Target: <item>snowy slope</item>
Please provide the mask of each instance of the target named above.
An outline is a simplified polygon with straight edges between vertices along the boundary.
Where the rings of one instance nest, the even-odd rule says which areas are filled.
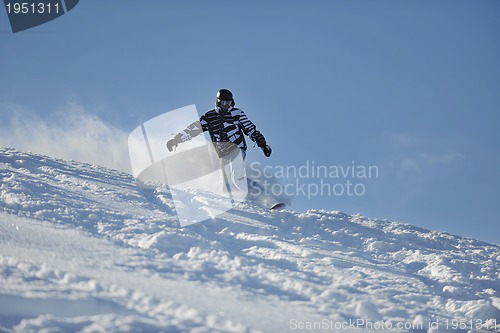
[[[279,332],[324,330],[328,331],[459,332],[495,332],[495,322],[500,323],[500,247],[482,242],[402,224],[328,211],[310,211],[301,214],[290,211],[272,212],[245,203],[213,220],[180,228],[169,194],[165,189],[147,190],[137,188],[131,175],[95,166],[0,148],[0,332],[186,332]]]

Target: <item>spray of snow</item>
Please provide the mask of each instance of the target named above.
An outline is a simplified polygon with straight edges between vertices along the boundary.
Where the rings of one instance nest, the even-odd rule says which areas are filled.
[[[8,105],[1,105],[0,116],[0,146],[14,148],[64,159],[96,164],[130,173],[130,162],[128,157],[127,142],[128,133],[105,122],[92,112],[76,102],[70,101],[66,106],[41,118],[35,113],[18,106]]]

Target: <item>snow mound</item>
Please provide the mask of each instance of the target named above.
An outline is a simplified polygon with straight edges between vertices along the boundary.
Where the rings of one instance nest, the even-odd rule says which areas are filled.
[[[500,247],[475,240],[401,224],[333,211],[313,210],[301,214],[289,210],[272,212],[248,203],[243,203],[214,219],[182,228],[177,221],[172,200],[167,189],[140,189],[130,175],[101,167],[0,148],[0,272],[3,281],[0,285],[0,332],[72,331],[161,332],[279,332],[323,330],[327,331],[466,332],[495,331],[500,323]]]

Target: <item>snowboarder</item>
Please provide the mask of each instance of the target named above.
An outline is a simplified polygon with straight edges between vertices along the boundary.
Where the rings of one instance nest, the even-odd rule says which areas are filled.
[[[220,89],[216,96],[215,108],[202,115],[199,120],[194,122],[167,142],[166,147],[171,153],[181,143],[190,140],[203,132],[208,131],[215,150],[220,160],[221,175],[227,191],[232,199],[243,199],[252,193],[257,192],[267,207],[272,208],[285,204],[272,198],[266,198],[260,194],[265,192],[263,188],[253,180],[247,178],[244,163],[247,147],[244,135],[248,136],[263,152],[266,157],[270,156],[272,152],[263,135],[249,119],[241,109],[235,107],[234,95],[227,89]]]
[[[244,135],[246,135],[261,148],[265,156],[269,157],[272,151],[261,132],[257,130],[255,125],[250,121],[242,110],[235,107],[235,103],[232,92],[224,88],[217,91],[215,108],[207,112],[201,116],[199,121],[194,122],[167,142],[167,149],[171,152],[181,143],[189,140],[205,131],[208,131],[212,142],[217,153],[221,158],[229,154],[236,148],[240,148],[244,158],[246,154],[247,146]]]

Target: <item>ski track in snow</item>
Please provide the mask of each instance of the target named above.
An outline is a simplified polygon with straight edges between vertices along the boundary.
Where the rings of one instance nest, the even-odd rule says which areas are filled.
[[[318,325],[364,320],[366,324],[390,323],[394,332],[495,332],[495,321],[500,324],[500,246],[407,225],[333,211],[310,210],[304,214],[288,210],[273,212],[244,202],[211,220],[181,228],[176,220],[174,206],[167,189],[139,189],[130,175],[96,166],[0,148],[0,332],[195,332],[273,332],[310,331]],[[455,330],[445,325],[445,321],[475,326]],[[369,326],[356,326],[357,330],[371,331]],[[437,322],[442,324],[437,330],[428,325]],[[398,324],[406,324],[405,328],[394,328]]]

